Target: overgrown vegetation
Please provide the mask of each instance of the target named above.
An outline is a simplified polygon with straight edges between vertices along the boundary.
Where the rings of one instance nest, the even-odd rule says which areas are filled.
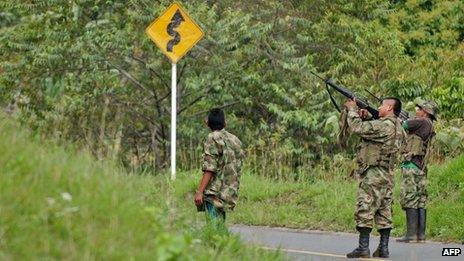
[[[190,213],[177,206],[177,199],[171,198],[172,191],[167,180],[161,177],[128,174],[110,162],[96,162],[90,153],[42,141],[38,138],[31,138],[28,133],[20,130],[18,124],[7,119],[0,113],[0,216],[0,260],[64,259],[71,260],[197,260],[238,260],[281,260],[280,254],[270,251],[260,250],[243,245],[237,236],[217,233],[191,218]]]
[[[70,147],[65,148],[20,130],[18,124],[1,115],[0,120],[0,212],[0,259],[66,258],[71,259],[125,259],[129,258],[167,260],[213,260],[220,256],[226,260],[251,260],[255,259],[276,260],[281,258],[278,254],[244,246],[236,236],[222,235],[203,227],[204,214],[196,212],[193,202],[193,196],[199,177],[199,171],[179,174],[178,180],[171,185],[163,176],[137,175],[126,173],[109,161],[95,161],[90,153]],[[335,159],[335,167],[318,169],[294,182],[287,180],[274,180],[247,173],[243,174],[240,201],[236,211],[228,216],[228,224],[237,223],[344,231],[353,231],[352,214],[356,183],[346,176],[347,165]],[[430,195],[428,235],[430,239],[445,241],[459,241],[464,239],[464,231],[461,225],[461,219],[464,214],[464,155],[441,166],[433,166],[430,171],[429,191]],[[404,219],[397,203],[395,209],[395,235],[401,234],[404,228]]]
[[[242,179],[239,203],[235,211],[230,217],[233,223],[256,225],[261,225],[334,231],[356,232],[353,217],[357,185],[356,181],[348,176],[349,167],[338,166],[330,169],[314,169],[311,174],[297,182],[286,180],[277,180],[258,176],[251,173],[245,173]],[[428,211],[427,236],[429,240],[460,242],[464,242],[464,228],[461,223],[464,216],[464,154],[457,158],[449,161],[442,165],[436,165],[431,167],[428,174],[428,184],[429,202],[427,206]],[[185,209],[191,209],[193,193],[195,190],[198,177],[192,180],[192,173],[179,177],[175,184],[177,198],[184,198]],[[399,204],[400,173],[396,173],[394,197],[394,228],[392,232],[394,236],[403,236],[405,229],[405,216]]]
[[[464,73],[464,3],[459,0],[349,1],[345,0],[283,1],[226,1],[185,1],[185,7],[206,32],[205,38],[179,64],[179,116],[180,168],[189,169],[197,166],[201,141],[206,133],[202,131],[204,112],[214,106],[224,106],[228,115],[228,128],[243,140],[256,170],[263,166],[277,165],[257,172],[270,176],[301,175],[330,155],[341,152],[335,144],[338,114],[331,105],[323,84],[308,73],[309,68],[364,93],[365,88],[379,96],[396,95],[408,103],[407,109],[413,109],[412,101],[418,97],[434,99],[440,104],[441,114],[437,154],[455,156],[464,150],[463,120],[450,121],[463,115]],[[97,1],[83,0],[25,1],[8,0],[0,2],[0,102],[14,112],[16,107],[22,121],[46,134],[66,139],[88,148],[100,158],[112,157],[121,159],[128,168],[153,169],[166,167],[169,157],[169,85],[170,65],[162,54],[146,36],[143,29],[171,3],[166,0]]]

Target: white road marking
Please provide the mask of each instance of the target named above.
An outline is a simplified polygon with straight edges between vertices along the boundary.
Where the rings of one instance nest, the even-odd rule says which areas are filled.
[[[348,258],[344,255],[341,255],[326,253],[309,251],[292,249],[279,248],[265,247],[261,247],[262,249],[269,250],[278,250],[286,252],[295,253],[307,254],[312,255],[325,256],[343,258]],[[368,258],[361,258],[359,259],[366,260],[374,260],[378,261],[380,259]],[[384,260],[388,261],[388,259],[381,259]]]

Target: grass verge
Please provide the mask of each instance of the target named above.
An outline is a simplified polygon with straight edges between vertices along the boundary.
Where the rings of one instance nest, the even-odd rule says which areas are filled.
[[[245,171],[242,177],[239,201],[235,211],[229,215],[230,223],[324,230],[333,231],[356,232],[353,216],[354,212],[357,183],[354,179],[348,178],[345,170],[338,171],[334,168],[323,172],[315,171],[314,175],[306,174],[309,178],[305,181],[273,180],[249,173]],[[428,187],[429,197],[427,224],[427,239],[447,242],[464,242],[464,227],[462,223],[464,216],[464,155],[441,164],[432,166],[429,171]],[[177,197],[182,204],[194,214],[192,202],[195,189],[201,173],[198,171],[181,175],[175,183]],[[396,184],[394,192],[394,224],[393,235],[398,236],[403,235],[405,228],[405,215],[399,204],[399,194],[401,174],[397,173],[395,180]]]
[[[33,137],[25,131],[21,131],[17,123],[0,114],[0,188],[0,260],[64,259],[75,260],[213,260],[220,258],[226,260],[280,260],[280,253],[262,250],[244,245],[236,236],[216,233],[203,227],[191,213],[179,207],[172,195],[172,187],[166,178],[138,175],[129,175],[110,162],[96,162],[89,153],[71,148],[67,148]]]

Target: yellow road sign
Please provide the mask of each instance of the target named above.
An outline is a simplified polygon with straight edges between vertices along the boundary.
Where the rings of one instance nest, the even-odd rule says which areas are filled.
[[[146,32],[153,41],[173,63],[176,63],[205,35],[201,29],[186,12],[179,3],[174,2],[165,12],[147,27]]]

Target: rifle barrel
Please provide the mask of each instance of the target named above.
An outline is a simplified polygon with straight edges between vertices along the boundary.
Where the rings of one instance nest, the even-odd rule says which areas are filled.
[[[325,82],[326,80],[320,76],[316,73],[310,70],[309,72],[318,78]]]

